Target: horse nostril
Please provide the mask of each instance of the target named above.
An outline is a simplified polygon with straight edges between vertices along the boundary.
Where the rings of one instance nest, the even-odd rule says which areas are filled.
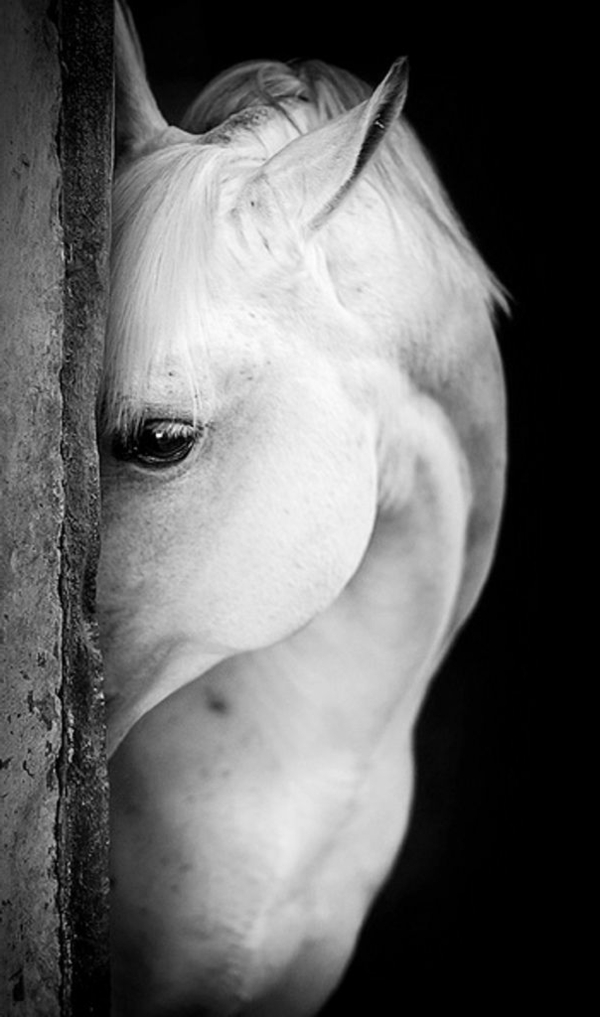
[[[232,709],[231,704],[224,695],[211,688],[209,684],[206,690],[205,695],[205,700],[208,711],[224,716],[230,714]]]

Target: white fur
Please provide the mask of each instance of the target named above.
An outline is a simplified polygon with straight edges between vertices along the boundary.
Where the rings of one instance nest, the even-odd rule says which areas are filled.
[[[103,539],[98,598],[109,705],[114,873],[113,914],[115,1013],[150,1016],[202,1007],[213,1016],[306,1017],[316,1012],[344,971],[370,902],[388,872],[406,829],[412,789],[411,732],[431,675],[479,594],[491,561],[502,502],[504,459],[503,389],[490,317],[502,292],[470,244],[410,128],[393,123],[356,181],[352,169],[388,86],[368,104],[362,84],[321,64],[298,70],[257,64],[235,71],[195,104],[187,127],[211,131],[205,137],[171,129],[159,119],[134,67],[123,74],[126,119],[127,80],[136,82],[115,189],[112,299],[103,390]],[[198,422],[203,437],[183,462],[160,472],[111,455],[111,441],[148,417]]]

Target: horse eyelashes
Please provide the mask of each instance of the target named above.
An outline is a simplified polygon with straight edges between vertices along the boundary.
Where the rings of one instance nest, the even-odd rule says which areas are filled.
[[[178,464],[186,458],[203,435],[205,427],[190,422],[166,419],[146,419],[128,434],[114,436],[112,444],[112,452],[115,458],[121,461],[130,462],[151,469],[163,469]]]

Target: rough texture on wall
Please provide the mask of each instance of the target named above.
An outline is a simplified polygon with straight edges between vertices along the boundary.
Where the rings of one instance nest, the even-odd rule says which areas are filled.
[[[1,1014],[56,1014],[60,990],[60,919],[57,900],[58,886],[56,830],[59,802],[57,760],[61,750],[62,731],[61,682],[62,613],[57,582],[63,510],[63,471],[61,454],[62,408],[61,390],[63,273],[60,213],[60,172],[55,143],[60,111],[60,84],[57,35],[44,17],[31,14],[32,6],[3,0],[0,40],[2,75],[0,193],[0,286],[2,343],[0,381],[0,471],[2,490],[0,553],[1,640],[0,835],[2,993]]]
[[[62,441],[65,501],[60,586],[63,609],[63,750],[59,768],[62,788],[59,830],[59,880],[63,936],[63,995],[74,1017],[108,1014],[108,873],[107,856],[108,804],[101,677],[94,612],[96,567],[98,554],[99,487],[95,423],[95,399],[100,373],[107,306],[112,148],[113,0],[60,0],[58,12],[62,72],[62,104],[59,151],[62,174],[61,209],[65,262],[61,387],[63,396]]]
[[[97,548],[97,483],[94,434],[94,389],[101,351],[106,282],[110,163],[112,4],[109,0],[65,0],[63,7],[40,0],[0,0],[0,428],[0,968],[0,1014],[4,1017],[66,1017],[107,1012],[106,799],[100,681],[93,618],[93,578]],[[84,6],[90,21],[81,36]]]

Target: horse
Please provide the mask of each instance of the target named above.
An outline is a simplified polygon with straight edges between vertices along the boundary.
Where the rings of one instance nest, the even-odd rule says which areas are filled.
[[[312,1017],[331,995],[349,963],[364,919],[396,859],[409,822],[413,782],[412,735],[429,683],[481,593],[493,559],[502,509],[506,459],[504,384],[493,322],[505,293],[471,243],[404,113],[406,64],[398,60],[374,92],[351,74],[320,62],[249,61],[221,74],[200,93],[178,128],[166,123],[152,94],[131,15],[116,5],[116,140],[110,306],[99,408],[102,514],[98,614],[105,673],[111,797],[111,899],[113,1010],[114,1017]]]

